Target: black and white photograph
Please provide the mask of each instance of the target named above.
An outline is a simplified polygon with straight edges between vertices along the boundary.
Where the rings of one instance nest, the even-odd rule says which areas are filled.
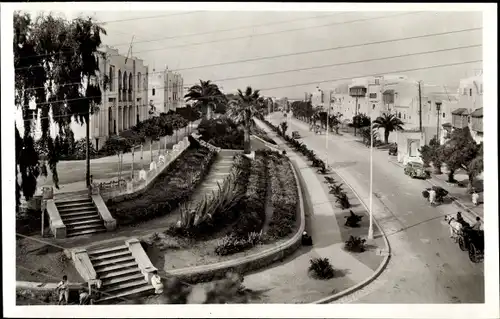
[[[423,3],[93,2],[27,2],[1,4],[2,198],[3,303],[6,317],[222,317],[499,318],[498,188],[497,109],[497,4],[466,3],[428,4]]]

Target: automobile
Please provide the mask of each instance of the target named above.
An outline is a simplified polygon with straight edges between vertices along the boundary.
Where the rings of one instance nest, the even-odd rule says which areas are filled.
[[[406,165],[404,169],[404,173],[412,178],[426,178],[428,175],[427,171],[424,169],[423,164],[422,164],[418,162],[414,162],[410,161]]]
[[[300,137],[300,135],[298,131],[293,131],[292,134],[292,138],[297,139],[301,138]]]
[[[397,144],[395,143],[390,146],[389,151],[388,151],[390,156],[397,156],[398,150]]]

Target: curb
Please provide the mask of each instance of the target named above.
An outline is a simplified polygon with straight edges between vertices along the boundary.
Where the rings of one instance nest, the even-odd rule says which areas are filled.
[[[277,246],[273,247],[261,252],[252,255],[240,257],[236,259],[211,264],[172,270],[166,272],[167,275],[177,277],[182,280],[189,282],[201,282],[214,279],[225,276],[226,272],[230,270],[237,271],[243,274],[244,273],[260,269],[277,261],[294,252],[301,245],[301,237],[305,227],[305,211],[302,193],[302,187],[295,168],[288,157],[288,162],[292,169],[297,185],[297,189],[299,197],[299,213],[300,223],[297,231],[291,238]]]
[[[375,218],[373,218],[374,223],[379,229],[383,236],[384,242],[386,247],[387,253],[382,262],[372,275],[361,282],[353,286],[333,295],[324,298],[311,303],[312,304],[322,304],[329,303],[342,297],[352,293],[364,287],[370,283],[378,277],[383,271],[386,267],[389,261],[391,252],[391,248],[386,235],[384,231],[377,222]],[[367,212],[369,211],[367,206],[357,193],[346,181],[343,176],[336,171],[330,168],[333,171],[341,178],[345,185],[347,185],[352,191],[365,208]],[[296,155],[301,156],[301,153]],[[264,126],[266,124],[263,122]],[[278,138],[282,139],[281,137]]]
[[[452,201],[466,211],[471,214],[482,219],[484,219],[484,217],[482,217],[477,213],[466,206],[458,200],[453,196],[449,196]],[[426,179],[425,181],[431,185],[434,186],[441,187],[433,182],[432,183],[432,178],[430,179]],[[398,163],[391,160],[388,161],[397,166],[404,168],[404,166]]]
[[[391,252],[391,248],[386,235],[384,231],[380,226],[376,219],[373,216],[373,221],[380,231],[382,233],[387,253],[382,262],[372,275],[361,282],[351,287],[333,295],[324,298],[317,301],[313,302],[313,304],[322,304],[329,303],[354,292],[361,289],[369,284],[377,278],[386,268],[390,258]],[[348,184],[342,175],[336,171],[330,168],[333,171],[341,178],[345,185],[347,185],[362,204],[365,208],[368,213],[369,210],[365,203],[360,197],[356,191]]]

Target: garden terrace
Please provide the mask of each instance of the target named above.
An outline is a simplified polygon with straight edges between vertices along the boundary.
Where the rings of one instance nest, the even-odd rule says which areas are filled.
[[[124,196],[119,199],[114,199],[108,200],[107,205],[110,212],[120,225],[125,225],[137,223],[165,215],[169,213],[190,198],[196,188],[208,172],[215,158],[216,153],[198,145],[193,145],[173,163],[149,186],[142,192]]]

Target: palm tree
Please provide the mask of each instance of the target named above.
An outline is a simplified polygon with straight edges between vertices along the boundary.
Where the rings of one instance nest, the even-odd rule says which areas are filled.
[[[244,128],[244,154],[250,154],[250,130],[253,116],[262,117],[262,111],[263,99],[260,95],[259,90],[253,90],[249,85],[244,92],[238,89],[237,98],[229,103],[229,107],[227,112],[228,116],[233,119],[236,123],[243,124]]]
[[[384,141],[387,145],[390,132],[397,130],[403,130],[403,127],[404,123],[398,118],[393,114],[388,114],[386,113],[382,115],[384,116],[379,116],[373,123],[373,128],[384,128]]]
[[[210,80],[206,81],[200,80],[200,84],[193,85],[189,90],[189,92],[183,98],[187,98],[186,102],[195,101],[195,106],[201,106],[203,112],[205,113],[206,119],[211,119],[212,110],[216,105],[220,103],[224,103],[227,101],[226,97],[220,90],[216,84],[210,82]]]

